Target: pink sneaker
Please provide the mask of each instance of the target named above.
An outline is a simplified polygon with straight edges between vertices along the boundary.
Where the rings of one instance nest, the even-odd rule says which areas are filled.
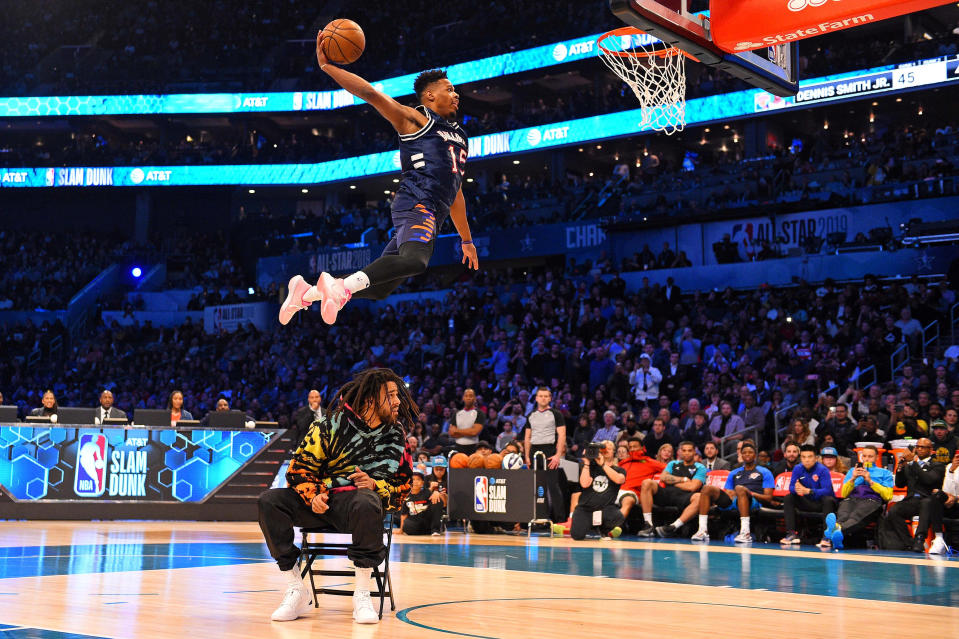
[[[324,271],[321,275],[316,285],[317,290],[322,297],[321,308],[321,315],[324,322],[331,325],[335,323],[338,313],[352,297],[351,293],[346,289],[343,279],[334,278]]]
[[[288,295],[285,300],[280,309],[278,318],[281,325],[287,325],[298,311],[310,306],[312,304],[303,299],[304,294],[310,289],[310,285],[298,274],[289,280],[288,287]]]

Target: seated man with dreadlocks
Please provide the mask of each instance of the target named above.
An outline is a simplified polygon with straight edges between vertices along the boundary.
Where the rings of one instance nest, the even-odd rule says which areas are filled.
[[[386,552],[383,537],[383,512],[398,510],[410,488],[412,473],[412,457],[406,446],[406,434],[401,424],[414,424],[419,410],[400,378],[390,369],[374,368],[361,372],[335,394],[331,408],[321,421],[314,422],[296,451],[287,476],[290,487],[267,490],[259,498],[259,523],[270,552],[287,580],[288,586],[282,605],[272,614],[273,621],[290,621],[304,614],[311,606],[311,596],[295,565],[300,552],[294,543],[294,527],[330,527],[353,536],[347,554],[355,566],[354,619],[357,623],[377,623],[379,619],[370,599],[371,569],[385,560]]]

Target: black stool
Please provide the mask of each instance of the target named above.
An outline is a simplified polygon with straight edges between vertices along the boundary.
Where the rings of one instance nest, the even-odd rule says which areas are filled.
[[[318,607],[318,595],[323,594],[342,596],[352,596],[354,591],[319,586],[315,584],[314,576],[355,576],[355,570],[333,570],[314,568],[314,561],[321,556],[339,556],[346,557],[350,542],[312,542],[309,538],[309,534],[343,534],[330,527],[302,528],[301,561],[305,560],[301,573],[301,578],[309,574],[315,607]],[[396,610],[392,589],[389,566],[392,537],[394,524],[393,513],[388,513],[384,519],[384,540],[386,547],[386,558],[381,571],[378,565],[372,568],[372,573],[377,589],[370,592],[371,596],[380,597],[379,616],[381,620],[386,597],[389,597],[392,612]]]

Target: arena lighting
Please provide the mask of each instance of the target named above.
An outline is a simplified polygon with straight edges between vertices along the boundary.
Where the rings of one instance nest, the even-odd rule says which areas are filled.
[[[341,89],[311,92],[285,92],[131,95],[4,97],[0,97],[0,117],[120,115],[233,113],[250,112],[300,112],[333,110],[363,104],[362,100]],[[597,57],[595,42],[601,33],[447,66],[449,77],[457,86],[527,71],[546,68]],[[373,81],[375,86],[391,97],[397,98],[411,94],[416,73]],[[320,134],[314,127],[313,136]]]
[[[141,277],[142,275],[142,271],[140,267],[136,266],[135,266],[131,269],[130,273],[132,277],[137,279]]]
[[[253,287],[248,287],[247,291],[248,295],[254,295],[255,292]]]
[[[33,167],[0,169],[0,188],[14,187],[197,186],[218,185],[281,184],[314,185],[394,172],[400,168],[399,152],[395,150],[313,164],[78,167]],[[959,55],[914,63],[846,73],[803,81],[797,98],[778,98],[758,89],[693,99],[687,102],[687,122],[705,124],[789,109],[806,108],[839,100],[862,98],[867,95],[959,82]],[[470,138],[470,158],[481,158],[569,145],[581,145],[592,140],[633,135],[642,132],[637,124],[639,109],[483,135]],[[585,146],[577,146],[579,152],[585,152]],[[868,120],[876,120],[873,112]]]

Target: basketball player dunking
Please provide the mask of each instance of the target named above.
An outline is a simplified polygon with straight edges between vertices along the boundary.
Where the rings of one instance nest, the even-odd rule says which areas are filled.
[[[420,104],[416,109],[400,104],[358,76],[330,63],[323,50],[323,33],[317,40],[317,57],[320,68],[343,88],[368,103],[393,125],[399,135],[402,178],[391,207],[395,233],[380,257],[363,269],[343,279],[334,278],[324,271],[315,286],[310,286],[299,274],[290,280],[288,295],[280,310],[279,322],[286,325],[298,311],[320,300],[322,319],[329,324],[334,324],[338,313],[351,298],[384,299],[406,279],[425,272],[433,252],[435,236],[448,215],[461,238],[463,262],[473,269],[478,269],[477,253],[473,245],[461,186],[468,154],[468,142],[464,131],[454,120],[458,107],[458,95],[444,70],[425,71],[415,79],[414,89]]]

